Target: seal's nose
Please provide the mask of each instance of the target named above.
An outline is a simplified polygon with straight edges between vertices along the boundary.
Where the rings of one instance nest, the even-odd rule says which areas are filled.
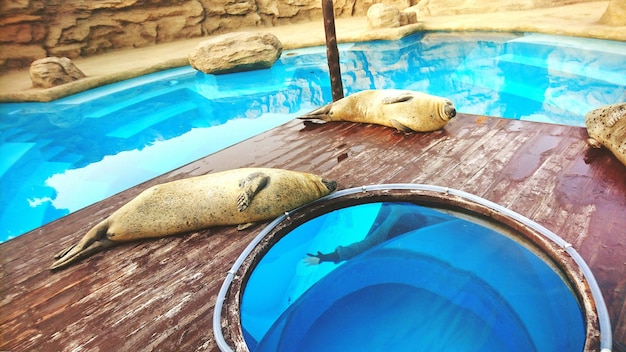
[[[337,182],[333,180],[322,179],[322,183],[326,186],[330,193],[334,192],[337,188]]]
[[[447,101],[445,106],[444,108],[444,112],[447,117],[448,115],[448,118],[452,118],[456,116],[456,110],[453,103],[449,101]]]

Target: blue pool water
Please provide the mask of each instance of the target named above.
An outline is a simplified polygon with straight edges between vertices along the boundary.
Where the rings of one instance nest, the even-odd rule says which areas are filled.
[[[372,350],[423,351],[582,351],[585,341],[585,324],[581,308],[569,286],[550,264],[510,237],[485,226],[442,212],[407,203],[370,203],[344,208],[315,218],[293,229],[267,252],[253,270],[243,292],[240,314],[245,340],[251,351],[356,351]],[[331,253],[338,248],[359,248],[358,254],[337,263],[323,262],[315,266],[306,266],[303,262],[306,253]],[[388,232],[389,236],[373,244],[367,240],[375,235],[369,230],[384,227],[380,219],[391,219],[397,223]]]
[[[279,125],[331,101],[324,47],[286,51],[271,69],[215,76],[199,73],[188,67],[170,70],[95,89],[50,103],[0,104],[0,242],[11,238],[163,173]],[[535,34],[443,33],[414,34],[401,40],[340,45],[344,88],[347,94],[370,88],[413,89],[453,99],[459,112],[582,126],[584,114],[593,108],[626,100],[626,43]]]

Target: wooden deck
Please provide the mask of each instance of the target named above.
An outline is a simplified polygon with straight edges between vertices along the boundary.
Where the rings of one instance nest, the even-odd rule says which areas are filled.
[[[233,168],[254,166],[277,167],[317,173],[337,180],[341,188],[383,183],[427,183],[460,189],[499,203],[543,225],[574,245],[590,266],[604,294],[614,332],[614,351],[623,351],[626,340],[626,168],[605,150],[589,150],[585,144],[586,132],[582,128],[542,124],[476,116],[460,115],[442,131],[425,134],[405,134],[380,126],[337,123],[305,127],[301,121],[294,121],[147,182],[1,245],[0,350],[5,351],[175,351],[216,350],[211,321],[215,299],[226,273],[242,250],[264,226],[238,232],[232,228],[216,228],[192,234],[122,245],[97,254],[65,270],[53,273],[48,270],[54,254],[82,237],[86,230],[144,189],[156,183]]]

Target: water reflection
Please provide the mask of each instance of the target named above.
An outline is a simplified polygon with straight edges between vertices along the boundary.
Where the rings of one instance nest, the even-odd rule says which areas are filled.
[[[120,190],[129,188],[159,174],[164,170],[171,170],[180,166],[180,160],[195,160],[231,145],[233,140],[244,140],[255,135],[256,131],[270,129],[291,119],[293,115],[261,113],[252,119],[246,118],[237,118],[215,126],[211,128],[194,128],[180,136],[166,140],[156,140],[140,150],[124,151],[114,155],[106,156],[101,160],[82,167],[55,174],[46,180],[46,184],[56,190],[56,197],[48,201],[57,209],[66,209],[71,212],[87,206],[116,193]],[[208,146],[205,141],[212,141]],[[75,195],[82,194],[81,198]]]
[[[363,239],[344,246],[337,246],[334,251],[325,254],[318,250],[315,254],[308,253],[304,261],[306,265],[318,265],[324,262],[329,262],[338,263],[352,258],[379,244],[408,232],[445,221],[450,220],[449,217],[437,212],[432,212],[428,213],[426,209],[420,209],[423,211],[417,212],[415,206],[411,204],[382,204],[375,218],[374,222]]]

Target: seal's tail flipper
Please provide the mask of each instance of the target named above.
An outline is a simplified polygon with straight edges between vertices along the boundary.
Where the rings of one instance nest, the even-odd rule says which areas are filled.
[[[308,113],[297,118],[304,120],[317,120],[330,121],[330,113],[332,105],[332,103],[331,103]]]
[[[87,233],[79,242],[62,251],[55,255],[56,260],[51,267],[51,270],[55,270],[66,266],[80,260],[115,244],[115,243],[107,238],[107,233],[108,227],[107,220],[105,220],[89,231]]]

